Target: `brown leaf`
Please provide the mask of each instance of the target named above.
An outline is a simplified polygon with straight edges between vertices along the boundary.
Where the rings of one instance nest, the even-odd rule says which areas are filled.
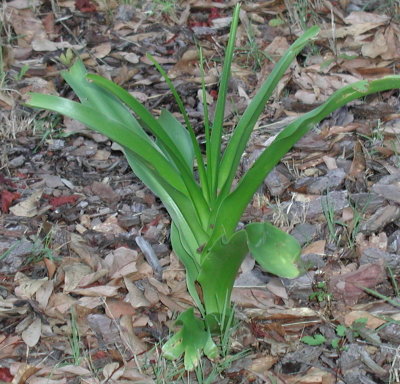
[[[335,276],[330,280],[330,291],[334,294],[337,299],[343,299],[347,305],[355,305],[359,299],[366,294],[362,288],[373,288],[386,279],[385,269],[382,265],[374,264],[366,264],[363,265],[355,271],[349,272],[341,275]]]

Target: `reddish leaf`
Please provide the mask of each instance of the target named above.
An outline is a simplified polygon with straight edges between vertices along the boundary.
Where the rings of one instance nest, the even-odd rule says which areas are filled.
[[[78,200],[79,196],[77,195],[71,195],[69,196],[63,196],[51,198],[49,202],[53,208],[53,209],[66,204],[73,204]]]
[[[213,6],[210,10],[209,21],[210,21],[214,19],[220,18],[221,16],[218,8],[214,7]]]
[[[13,378],[13,377],[10,372],[9,368],[3,367],[1,368],[0,369],[0,381],[5,382],[12,382]]]
[[[7,190],[2,190],[1,192],[0,190],[1,195],[0,196],[1,206],[1,210],[3,213],[7,213],[9,212],[9,208],[13,201],[21,197],[21,195],[19,193],[15,192],[11,192]]]
[[[0,175],[0,185],[3,184],[3,185],[7,185],[11,187],[16,188],[16,186],[11,180],[6,178],[1,174]]]
[[[92,2],[91,0],[76,0],[75,2],[75,6],[78,11],[86,13],[95,12],[96,12],[96,7]]]

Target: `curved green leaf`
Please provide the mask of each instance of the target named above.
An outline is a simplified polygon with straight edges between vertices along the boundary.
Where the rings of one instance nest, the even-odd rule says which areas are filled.
[[[246,207],[265,178],[274,167],[299,139],[305,135],[314,125],[318,123],[334,111],[351,101],[368,95],[374,93],[397,88],[400,88],[400,76],[393,75],[381,79],[369,81],[363,81],[348,85],[337,91],[327,99],[327,101],[319,107],[305,114],[287,126],[264,151],[242,178],[233,192],[232,192],[220,203],[219,207],[216,211],[215,217],[211,219],[211,225],[214,225],[214,231],[208,243],[211,246],[221,235],[229,235],[233,233],[240,218]]]
[[[66,99],[50,95],[38,94],[34,93],[30,95],[30,99],[27,104],[32,107],[47,109],[60,113],[77,120],[83,123],[92,129],[105,135],[122,146],[127,148],[139,156],[150,169],[156,170],[159,177],[162,178],[183,194],[188,195],[188,191],[180,175],[159,150],[149,143],[149,138],[145,138],[134,132],[119,122],[103,114],[99,111],[82,104]]]
[[[259,117],[263,111],[267,102],[284,74],[295,58],[299,53],[319,32],[319,28],[315,26],[308,30],[291,45],[283,56],[274,67],[273,70],[249,104],[244,113],[240,119],[224,152],[219,169],[218,184],[218,188],[222,190],[221,195],[223,198],[229,192],[243,153],[246,147],[248,140]]]
[[[167,110],[163,110],[158,120],[158,121],[164,130],[168,135],[170,137],[171,141],[175,143],[189,169],[193,169],[193,164],[195,156],[193,146],[191,141],[190,136],[186,128]],[[164,144],[158,141],[158,145],[163,151],[166,155],[170,156],[169,152],[164,149]]]
[[[248,252],[247,237],[245,230],[241,230],[233,234],[228,241],[224,236],[220,237],[207,253],[203,257],[200,267],[201,267],[199,275],[197,279],[201,286],[202,290],[204,304],[207,315],[218,314],[223,313],[224,309],[230,306],[230,299],[232,288],[240,266],[245,257]]]
[[[262,268],[266,271],[281,277],[290,278],[294,278],[298,276],[301,271],[298,267],[298,263],[301,251],[301,247],[296,239],[287,233],[277,228],[269,223],[265,222],[263,223],[253,223],[246,226],[245,230],[247,234],[247,239],[249,250],[252,256]]]

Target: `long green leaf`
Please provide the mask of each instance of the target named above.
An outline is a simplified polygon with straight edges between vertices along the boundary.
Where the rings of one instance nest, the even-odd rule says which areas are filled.
[[[226,49],[224,63],[218,93],[218,97],[215,112],[210,141],[208,150],[211,152],[208,156],[210,163],[208,164],[209,174],[209,181],[211,184],[211,190],[214,197],[217,196],[217,189],[219,182],[218,178],[219,174],[219,166],[221,154],[221,146],[223,131],[223,126],[226,100],[231,70],[232,61],[235,47],[236,33],[239,20],[240,4],[237,4],[234,11],[227,48]]]
[[[30,94],[30,99],[27,104],[32,107],[47,109],[57,112],[77,120],[83,123],[92,129],[104,134],[112,140],[129,149],[138,155],[146,164],[151,169],[156,170],[160,178],[162,178],[183,194],[188,196],[188,192],[186,187],[182,180],[181,176],[167,160],[162,153],[149,143],[149,139],[139,135],[120,123],[104,115],[99,111],[79,103],[69,100],[50,95],[34,94]]]
[[[124,152],[129,164],[136,175],[151,189],[153,193],[159,197],[164,205],[185,241],[191,255],[196,255],[195,251],[199,246],[207,241],[208,236],[203,229],[201,224],[196,214],[196,211],[191,200],[173,187],[162,178],[159,178],[155,171],[151,170],[142,160],[140,157],[128,149],[124,148]]]
[[[171,243],[174,251],[180,260],[183,264],[186,270],[186,278],[188,291],[202,315],[205,315],[205,310],[201,300],[196,289],[196,283],[200,269],[200,261],[196,256],[198,254],[196,249],[193,249],[193,243],[189,244],[188,239],[185,235],[185,233],[180,231],[174,221],[171,226]]]
[[[161,114],[158,121],[162,127],[179,149],[184,160],[187,164],[190,169],[193,169],[194,158],[195,158],[193,146],[191,141],[190,136],[186,128],[176,119],[174,115],[167,110],[162,110]],[[157,142],[158,145],[163,151],[166,155],[170,156],[169,152],[160,147],[164,147],[162,143]]]
[[[184,119],[187,128],[191,138],[197,162],[201,187],[203,192],[204,198],[208,199],[209,195],[209,189],[205,166],[199,143],[198,143],[195,132],[190,122],[189,116],[186,111],[182,100],[173,83],[168,75],[152,55],[147,54],[147,56],[152,62],[156,67],[165,80],[171,91],[178,105],[180,111]]]
[[[389,76],[382,79],[369,81],[361,81],[347,86],[337,91],[327,99],[327,101],[319,107],[307,113],[286,127],[276,138],[269,147],[265,149],[261,155],[242,178],[236,188],[220,205],[214,225],[215,229],[209,241],[210,246],[222,235],[229,236],[234,230],[241,216],[252,197],[262,183],[266,176],[300,138],[304,136],[312,127],[326,117],[332,112],[353,100],[374,93],[396,88],[400,88],[400,76]]]
[[[110,92],[127,105],[141,118],[151,131],[161,142],[165,150],[167,150],[169,156],[176,165],[176,169],[181,173],[182,179],[186,186],[188,192],[192,198],[198,215],[206,227],[209,212],[208,204],[195,181],[191,166],[190,169],[182,153],[184,148],[178,148],[172,139],[169,133],[165,131],[160,122],[155,119],[147,109],[125,90],[109,80],[97,75],[87,75],[87,78],[96,84]]]
[[[62,75],[65,81],[69,84],[83,104],[110,117],[124,125],[139,135],[151,142],[147,135],[127,107],[111,94],[99,86],[86,80],[87,71],[81,60],[77,60],[69,70],[62,71]]]
[[[218,187],[221,191],[221,198],[224,198],[229,192],[240,162],[241,157],[246,147],[248,140],[259,117],[263,111],[267,102],[272,94],[278,83],[295,58],[299,53],[319,32],[319,28],[316,25],[308,30],[291,45],[287,51],[275,66],[273,70],[261,87],[250,103],[239,121],[227,146],[224,152],[219,169],[219,174],[218,178],[219,182]]]

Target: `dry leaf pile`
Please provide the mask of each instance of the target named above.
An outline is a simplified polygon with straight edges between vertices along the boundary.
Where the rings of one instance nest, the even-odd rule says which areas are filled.
[[[0,383],[26,384],[182,382],[159,355],[159,344],[168,336],[173,317],[191,304],[182,267],[169,248],[169,218],[158,201],[132,174],[117,145],[76,122],[25,108],[22,103],[29,91],[73,96],[60,80],[59,73],[77,51],[89,69],[115,80],[157,114],[164,108],[178,112],[168,88],[144,54],[149,51],[167,70],[182,96],[201,141],[202,111],[200,88],[201,80],[196,42],[202,45],[207,62],[205,70],[211,118],[218,90],[218,82],[233,2],[215,1],[135,1],[128,2],[80,0],[51,2],[15,0],[2,4],[2,66],[0,96],[0,215]],[[242,220],[269,219],[292,233],[303,246],[303,259],[311,266],[305,275],[289,281],[263,273],[251,259],[244,261],[233,295],[241,323],[233,335],[232,354],[248,349],[248,354],[223,371],[219,383],[399,383],[400,307],[398,280],[400,269],[400,111],[399,92],[392,91],[355,102],[333,114],[297,144],[291,153],[272,171]],[[332,92],[359,79],[371,79],[400,71],[400,31],[398,2],[384,8],[381,3],[345,0],[297,2],[273,0],[244,3],[226,118],[226,135],[281,55],[306,24],[318,23],[322,29],[317,41],[303,52],[283,77],[254,134],[242,164],[245,171],[282,127],[296,116],[323,102]],[[306,335],[315,341],[300,341]],[[206,362],[204,372],[212,368]]]

